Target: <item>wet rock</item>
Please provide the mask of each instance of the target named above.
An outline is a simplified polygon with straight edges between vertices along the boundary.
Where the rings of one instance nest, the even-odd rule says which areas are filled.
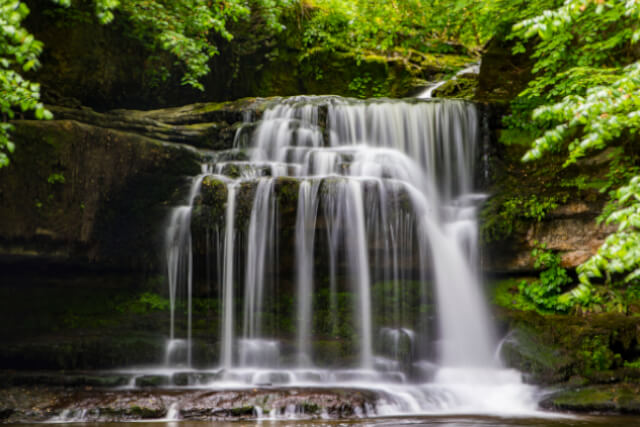
[[[624,383],[613,385],[604,385],[583,387],[559,391],[545,399],[539,404],[542,408],[547,409],[580,412],[615,413],[632,414],[640,414],[640,385],[637,383]]]
[[[583,201],[578,201],[565,204],[552,211],[541,221],[529,221],[525,223],[508,239],[487,245],[487,249],[484,253],[483,268],[487,271],[494,273],[521,273],[535,271],[534,260],[531,254],[532,250],[543,243],[550,250],[555,251],[561,256],[563,268],[575,268],[596,253],[608,235],[617,229],[615,225],[597,224],[596,219],[601,211],[602,203],[587,203]]]
[[[0,408],[0,421],[8,419],[15,411],[13,409],[9,408]]]
[[[182,372],[184,373],[175,373],[171,378],[171,384],[178,386],[185,386],[204,385],[213,381],[219,378],[219,374],[215,373]]]
[[[499,318],[510,325],[511,330],[504,342],[501,351],[503,359],[508,366],[521,370],[529,381],[540,384],[549,384],[585,382],[591,384],[611,383],[640,378],[640,370],[636,367],[640,348],[639,344],[640,319],[618,313],[594,314],[585,317],[572,315],[542,315],[532,311],[505,310],[499,309]]]
[[[482,56],[477,90],[475,94],[475,99],[484,102],[488,102],[499,105],[506,105],[523,90],[525,89],[532,76],[532,69],[534,62],[528,53],[513,55],[512,51],[514,40],[506,40],[510,30],[506,28],[501,31],[497,31],[496,35],[487,45]]]
[[[142,376],[136,377],[135,382],[136,387],[159,387],[168,385],[170,381],[168,376],[160,375],[146,375]]]
[[[499,354],[507,365],[526,373],[528,382],[548,384],[562,382],[568,379],[568,375],[571,371],[571,358],[559,349],[545,343],[532,331],[524,326],[511,331],[502,344]]]
[[[120,421],[164,418],[171,408],[178,411],[180,418],[189,420],[242,419],[253,418],[260,414],[272,413],[277,415],[310,418],[325,416],[345,418],[365,415],[374,411],[376,402],[379,397],[375,392],[345,389],[338,390],[297,388],[285,389],[260,389],[219,391],[199,390],[160,390],[106,391],[82,389],[60,389],[41,387],[0,389],[0,407],[5,418],[10,422],[57,421]]]
[[[135,133],[156,140],[188,144],[198,147],[217,150],[231,149],[237,131],[243,124],[245,117],[251,117],[253,121],[260,117],[265,109],[278,98],[270,99],[248,98],[231,102],[191,104],[180,107],[146,111],[134,110],[113,110],[105,112],[97,112],[87,107],[77,108],[72,108],[57,106],[48,106],[57,120],[72,120],[101,127]],[[247,127],[246,131],[250,131],[252,127]]]
[[[460,75],[437,88],[432,93],[433,97],[442,98],[469,99],[474,99],[478,84],[478,74],[468,73]]]

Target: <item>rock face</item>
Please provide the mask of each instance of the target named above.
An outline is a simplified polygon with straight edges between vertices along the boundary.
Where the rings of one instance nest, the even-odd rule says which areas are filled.
[[[200,171],[200,157],[194,148],[148,137],[144,135],[71,120],[37,121],[16,121],[13,137],[17,147],[9,166],[0,170],[0,261],[3,270],[0,291],[0,321],[9,327],[1,328],[0,336],[4,343],[0,352],[0,365],[6,368],[31,369],[94,369],[160,361],[164,344],[166,314],[157,318],[144,306],[134,307],[139,292],[163,289],[161,252],[163,223],[167,214],[167,205],[175,203],[176,191],[188,183],[188,177]]]
[[[509,33],[510,29],[504,29],[502,37],[499,32],[486,46],[482,58],[478,80],[478,86],[474,99],[504,107],[524,89],[532,76],[533,61],[528,54],[512,55],[512,49],[514,45],[513,41],[508,41],[505,36]]]
[[[9,167],[0,170],[0,217],[4,218],[0,226],[0,255],[5,256],[50,256],[78,262],[101,263],[120,268],[145,268],[155,263],[155,247],[159,222],[164,219],[163,205],[184,180],[184,176],[196,173],[199,169],[197,153],[193,149],[152,139],[136,134],[109,129],[69,120],[46,121],[20,121],[15,123],[14,139],[18,148]]]
[[[587,203],[583,201],[577,201],[562,205],[552,211],[541,221],[529,221],[523,224],[506,240],[489,244],[484,254],[484,270],[493,274],[520,274],[535,271],[534,261],[530,251],[544,244],[548,249],[560,254],[562,261],[562,266],[566,268],[575,268],[593,255],[601,245],[609,234],[616,230],[616,225],[598,224],[596,220],[602,211],[602,203]]]

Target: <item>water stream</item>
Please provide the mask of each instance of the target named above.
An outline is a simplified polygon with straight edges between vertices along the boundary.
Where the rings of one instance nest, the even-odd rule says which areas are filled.
[[[532,414],[536,411],[536,389],[522,383],[518,372],[504,368],[495,355],[497,343],[478,272],[476,211],[482,199],[478,182],[482,174],[481,120],[474,104],[461,101],[430,100],[390,101],[361,101],[336,97],[294,97],[275,102],[258,120],[245,147],[241,141],[236,149],[247,151],[249,160],[214,162],[204,168],[209,172],[194,178],[187,204],[174,209],[167,232],[167,254],[171,303],[171,328],[166,360],[168,370],[192,367],[191,301],[194,281],[192,243],[191,217],[198,193],[215,184],[226,189],[223,230],[218,230],[216,242],[208,242],[207,270],[221,270],[212,285],[221,296],[219,331],[208,339],[219,344],[219,359],[208,360],[210,377],[198,386],[222,389],[267,385],[275,387],[355,387],[379,391],[379,399],[369,415],[423,414],[427,413]],[[176,333],[175,302],[180,294],[188,296],[187,330],[183,338]],[[182,358],[175,355],[178,341],[188,349]],[[242,202],[248,198],[249,214],[242,214]],[[291,331],[282,330],[283,324],[291,324]],[[291,303],[289,312],[281,307]],[[286,269],[288,258],[293,268]]]

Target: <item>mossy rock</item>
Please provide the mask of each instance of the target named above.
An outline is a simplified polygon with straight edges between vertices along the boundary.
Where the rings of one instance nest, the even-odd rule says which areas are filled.
[[[465,74],[449,81],[433,91],[433,96],[440,98],[453,98],[470,100],[474,99],[476,90],[478,86],[478,76],[474,74]]]
[[[88,262],[94,265],[119,269],[150,270],[157,261],[157,238],[166,214],[163,204],[172,198],[174,191],[185,183],[184,176],[197,173],[200,168],[198,155],[191,149],[155,140],[131,133],[112,130],[71,121],[16,121],[13,136],[17,148],[11,159],[11,166],[0,169],[0,216],[4,219],[0,224],[0,254],[52,257],[70,262]],[[64,178],[52,180],[51,176]]]
[[[555,393],[541,402],[540,406],[546,409],[571,411],[578,412],[616,413],[631,414],[640,414],[640,385],[637,383],[621,383],[623,384],[592,386],[566,390]]]
[[[640,319],[615,313],[595,315],[587,317],[567,315],[544,315],[531,311],[507,310],[499,309],[500,317],[508,322],[513,330],[513,339],[507,339],[503,351],[509,364],[531,374],[531,381],[545,383],[556,383],[579,377],[590,383],[617,382],[640,376],[640,370],[636,368],[640,348],[638,337]]]
[[[168,376],[160,375],[146,375],[135,378],[135,385],[138,387],[149,387],[153,388],[157,387],[166,386],[170,384],[170,380]]]
[[[572,359],[559,348],[544,343],[534,331],[525,327],[520,327],[511,331],[502,344],[500,354],[506,364],[528,374],[530,382],[549,384],[568,381],[571,371]]]

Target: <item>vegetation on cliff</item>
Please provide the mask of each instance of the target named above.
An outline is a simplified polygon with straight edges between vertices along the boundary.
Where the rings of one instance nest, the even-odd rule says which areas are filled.
[[[631,159],[635,158],[635,145],[640,124],[640,64],[637,60],[640,35],[640,3],[636,1],[608,1],[566,0],[562,6],[521,22],[514,26],[514,35],[524,40],[533,39],[534,78],[514,102],[521,108],[510,119],[512,125],[539,135],[523,159],[527,161],[536,160],[550,153],[566,153],[565,168],[585,157],[609,148],[610,182],[601,189],[610,191],[611,200],[600,219],[618,226],[618,230],[608,238],[595,255],[578,268],[580,285],[572,289],[571,296],[578,302],[599,303],[614,303],[621,288],[634,296],[640,273],[640,183],[634,161],[620,168],[621,156],[631,151]],[[607,285],[607,293],[598,295],[593,286],[596,281]],[[514,52],[525,52],[524,44],[518,43]],[[533,122],[528,120],[533,107],[538,107],[532,112]]]

